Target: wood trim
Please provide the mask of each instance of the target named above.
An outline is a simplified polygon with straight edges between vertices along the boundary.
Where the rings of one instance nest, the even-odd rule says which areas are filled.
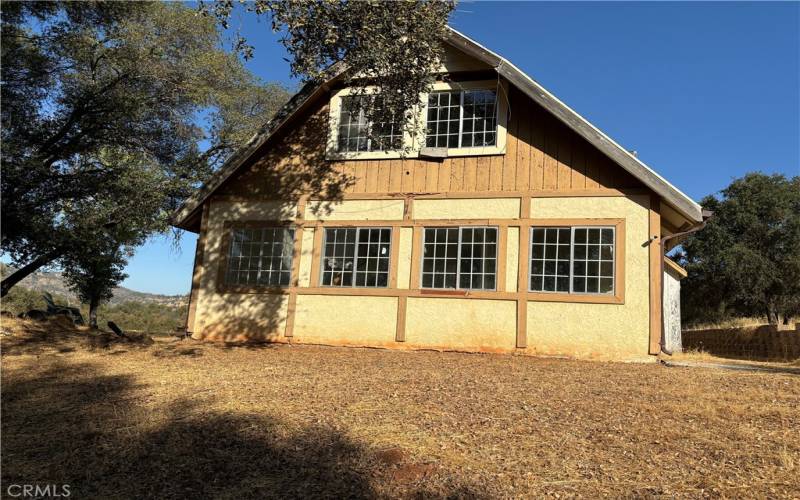
[[[400,243],[400,228],[396,226],[391,228],[390,252],[389,275],[389,288],[397,288],[398,274],[399,251]]]
[[[519,234],[518,280],[516,296],[517,296],[517,315],[516,348],[527,348],[527,306],[528,298],[527,296],[529,275],[529,238],[531,225],[528,221],[520,225]],[[530,202],[526,205],[530,208]],[[525,213],[525,209],[521,212]]]
[[[660,200],[658,196],[652,195],[650,200],[649,219],[649,256],[650,284],[649,288],[650,302],[649,352],[649,354],[656,355],[660,353],[661,331],[661,311],[662,305],[661,300],[662,262],[661,247],[660,243],[661,237]]]
[[[196,250],[195,254],[191,287],[188,307],[186,329],[188,333],[193,333],[194,329],[199,289],[203,271],[205,247],[208,231],[208,221],[209,217],[210,203],[205,203],[202,208],[200,230],[196,244]]]
[[[664,264],[682,277],[678,279],[684,278],[688,276],[688,271],[678,264],[673,260],[665,256],[664,259]]]
[[[299,285],[299,272],[302,253],[303,229],[302,224],[294,229],[294,239],[293,256],[291,272],[291,285],[295,290]],[[284,337],[289,338],[293,337],[297,296],[297,292],[290,292],[287,305],[287,310],[285,324]],[[297,221],[302,222],[305,212],[307,197],[301,197],[297,205]]]
[[[397,317],[396,322],[396,329],[395,342],[405,342],[405,331],[407,308],[407,296],[402,295],[398,297]]]
[[[313,201],[368,200],[412,199],[440,199],[444,198],[461,199],[473,198],[477,199],[488,198],[520,198],[524,196],[535,198],[570,197],[623,197],[648,194],[652,192],[645,188],[587,188],[565,191],[560,191],[551,189],[513,190],[467,191],[462,190],[445,192],[435,191],[424,191],[417,192],[409,191],[374,193],[355,192],[351,193],[342,193],[338,195],[336,200],[322,200],[314,199]],[[280,201],[270,197],[234,195],[215,195],[212,201],[248,201],[252,202],[265,201]]]

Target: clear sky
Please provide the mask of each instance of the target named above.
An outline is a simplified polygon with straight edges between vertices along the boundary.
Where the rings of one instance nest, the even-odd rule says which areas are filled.
[[[638,151],[638,157],[696,200],[723,189],[732,179],[752,170],[800,176],[800,3],[645,2],[591,3],[459,2],[450,24],[516,65],[626,148]],[[172,294],[189,292],[196,236],[187,232],[182,239],[180,253],[171,250],[169,241],[157,238],[140,249],[129,265],[124,286],[143,291]],[[239,27],[257,51],[247,66],[264,79],[291,84],[284,52],[266,23],[244,13],[232,21],[232,28]]]

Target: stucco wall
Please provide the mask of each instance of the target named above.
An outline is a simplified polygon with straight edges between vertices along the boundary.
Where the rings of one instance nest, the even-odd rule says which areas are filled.
[[[486,199],[428,199],[416,200],[414,204],[413,215],[415,219],[508,219],[520,217],[520,198],[488,198]]]
[[[297,342],[342,345],[381,346],[394,344],[398,299],[393,297],[345,296],[323,295],[299,295],[297,298],[296,315],[293,340]]]
[[[231,202],[215,201],[210,205],[202,271],[199,279],[198,298],[193,336],[197,338],[232,341],[251,340],[277,340],[283,333],[285,327],[287,308],[287,297],[282,295],[246,294],[221,294],[217,292],[217,273],[220,263],[225,221],[268,220],[282,220],[291,219],[296,216],[296,205],[277,202]]]
[[[412,298],[408,298],[406,324],[406,342],[409,347],[428,347],[435,348],[490,351],[509,351],[515,348],[516,316],[516,302],[512,301],[454,298]]]
[[[680,277],[673,270],[665,269],[663,277],[664,281],[663,311],[664,317],[664,328],[666,345],[667,349],[679,353],[682,349],[680,302]]]
[[[527,301],[527,347],[523,353],[609,359],[646,359],[648,346],[649,294],[649,260],[646,242],[648,234],[648,196],[632,197],[585,197],[539,198],[531,201],[531,216],[535,219],[625,218],[625,299],[623,304],[601,304]],[[320,295],[303,293],[297,295],[293,342],[312,343],[515,352],[517,310],[515,301],[466,298],[408,297],[407,304],[405,343],[395,342],[398,305],[398,297]],[[294,216],[295,206],[278,203],[254,202],[213,202],[210,206],[204,265],[201,269],[195,330],[196,337],[232,340],[254,339],[284,340],[288,299],[287,295],[218,293],[216,280],[220,262],[224,222],[228,220],[255,220],[286,219]],[[421,218],[496,218],[501,214],[512,220],[518,216],[519,200],[497,204],[495,200],[476,199],[468,200],[415,200],[414,215]],[[334,220],[353,220],[402,219],[403,203],[399,200],[348,200],[330,212]],[[507,235],[506,275],[497,277],[509,293],[517,290],[519,244],[528,245],[528,235],[511,226]],[[404,226],[398,233],[398,289],[409,289],[412,258],[413,229]],[[310,282],[314,229],[303,229],[298,279],[301,287],[317,286]],[[430,205],[428,201],[449,202]],[[420,214],[418,204],[426,207]]]
[[[389,200],[348,200],[336,202],[309,202],[305,211],[305,220],[326,220],[330,221],[341,220],[399,220],[403,218],[404,203],[403,199],[393,199]]]
[[[612,359],[647,359],[649,336],[649,251],[647,246],[643,246],[647,240],[649,200],[648,196],[635,196],[630,198],[616,197],[549,198],[534,199],[531,203],[531,217],[536,218],[626,218],[625,267],[625,304],[590,304],[547,302],[528,302],[527,309],[528,341],[527,352],[539,354]]]

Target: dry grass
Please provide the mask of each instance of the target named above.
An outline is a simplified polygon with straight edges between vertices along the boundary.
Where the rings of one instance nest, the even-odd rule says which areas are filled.
[[[596,363],[511,356],[287,346],[236,347],[175,341],[145,345],[112,342],[107,348],[93,348],[82,333],[63,334],[66,340],[23,341],[25,327],[2,340],[2,482],[69,483],[76,498],[417,497],[645,496],[714,497],[798,497],[800,487],[800,377],[791,375],[671,368],[655,365]]]

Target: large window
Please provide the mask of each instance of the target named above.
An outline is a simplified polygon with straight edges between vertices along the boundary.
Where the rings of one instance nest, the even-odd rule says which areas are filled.
[[[388,286],[390,256],[391,252],[391,228],[325,228],[324,254],[322,261],[322,286],[357,287],[384,287]]]
[[[497,95],[495,90],[466,90],[460,91],[433,92],[429,95],[427,112],[426,147],[451,148],[484,147],[497,145],[497,120],[496,99]]]
[[[424,242],[422,262],[422,288],[441,289],[461,289],[494,290],[496,285],[497,235],[497,227],[438,227],[440,228],[424,228]]]
[[[532,227],[530,236],[531,248],[529,289],[536,292],[558,292],[565,293],[614,294],[614,269],[615,229],[611,227]]]
[[[338,128],[337,152],[363,152],[395,150],[400,148],[402,140],[402,133],[399,126],[394,122],[371,124],[366,118],[364,109],[357,104],[363,103],[365,98],[353,96],[343,96],[341,104]]]
[[[233,285],[277,286],[288,286],[290,283],[293,253],[294,229],[276,227],[232,229],[226,276],[226,283]]]

